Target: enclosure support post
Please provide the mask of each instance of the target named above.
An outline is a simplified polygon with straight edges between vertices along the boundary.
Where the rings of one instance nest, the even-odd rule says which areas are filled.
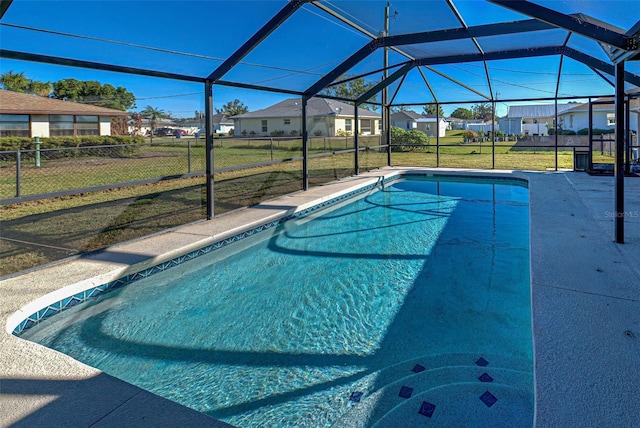
[[[593,116],[593,107],[591,98],[589,98],[588,103],[588,124],[589,122],[588,131],[589,155],[588,170],[593,172],[593,134],[592,130]]]
[[[302,122],[301,126],[302,140],[303,162],[303,169],[302,173],[303,177],[303,190],[305,191],[309,189],[308,156],[308,146],[307,113],[307,105],[308,97],[303,95],[301,100],[302,114]]]
[[[381,116],[382,124],[382,137],[387,147],[387,165],[391,167],[391,159],[389,143],[389,129],[390,119],[389,121],[390,110],[388,104],[388,86],[385,86],[382,91],[382,118]],[[388,0],[385,7],[384,18],[384,31],[383,36],[385,37],[389,36],[389,23],[390,1]],[[385,45],[383,49],[383,80],[388,79],[388,59],[389,57],[388,52],[389,48]]]
[[[625,154],[625,174],[630,174],[631,170],[631,153],[632,155],[631,146],[630,123],[630,108],[631,98],[627,96],[626,99],[624,114],[624,126],[625,130],[624,134]]]
[[[359,125],[359,117],[358,112],[359,104],[355,103],[354,104],[354,139],[353,141],[355,153],[354,154],[354,171],[355,175],[359,175],[359,138],[358,140],[360,126]]]
[[[495,169],[495,140],[496,136],[495,135],[496,131],[495,126],[495,120],[496,104],[494,99],[492,102],[492,131],[491,129],[492,137],[492,169]]]
[[[390,125],[390,118],[391,110],[389,105],[384,106],[385,114],[385,119],[383,124],[384,134],[384,143],[382,143],[386,146],[387,154],[387,165],[390,166],[392,165],[391,151],[390,130],[391,126]]]
[[[555,154],[555,169],[557,172],[558,168],[558,134],[557,130],[558,116],[558,103],[557,96],[554,101],[554,121],[556,125],[555,128],[554,136]]]
[[[437,165],[435,166],[439,166],[439,146],[440,142],[439,129],[439,121],[440,119],[439,114],[439,110],[440,106],[438,102],[436,102],[436,147]]]
[[[624,146],[624,61],[615,65],[615,139],[616,143],[615,156],[615,225],[614,227],[616,243],[624,243]]]
[[[205,107],[205,153],[206,175],[206,219],[211,220],[214,216],[214,151],[213,149],[214,145],[212,124],[213,104],[213,85],[211,80],[205,80],[205,87],[204,95]]]

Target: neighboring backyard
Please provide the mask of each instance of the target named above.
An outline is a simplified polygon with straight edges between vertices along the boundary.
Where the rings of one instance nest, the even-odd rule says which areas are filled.
[[[5,155],[0,162],[0,199],[7,200],[16,196],[17,173],[20,173],[20,195],[25,196],[55,192],[62,193],[79,188],[86,189],[81,193],[0,205],[0,250],[0,276],[143,236],[205,218],[205,153],[203,139],[154,139],[154,145],[142,144],[129,154],[107,155],[99,151],[81,156],[71,150],[64,151],[41,151],[38,167],[33,152],[25,151],[20,169],[16,172],[16,163]],[[300,139],[227,139],[216,140],[214,152],[214,207],[217,215],[302,189],[302,153]],[[556,156],[554,147],[514,148],[516,141],[495,142],[495,153],[490,142],[462,143],[462,132],[454,132],[440,139],[439,160],[442,167],[516,169],[543,170],[555,168]],[[309,146],[309,184],[313,186],[345,177],[353,174],[353,137],[327,138],[311,138]],[[394,166],[436,166],[438,161],[435,138],[431,138],[428,145],[392,148],[391,161]],[[359,157],[361,171],[387,166],[387,152],[379,146],[379,137],[361,136],[359,140],[361,151]],[[562,147],[557,156],[558,169],[573,169],[573,148]],[[614,158],[598,152],[593,162],[612,163]],[[123,183],[122,187],[112,187],[113,183]]]

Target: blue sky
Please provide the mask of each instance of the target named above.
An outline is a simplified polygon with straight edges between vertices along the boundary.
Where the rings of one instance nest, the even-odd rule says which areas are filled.
[[[7,49],[200,76],[206,76],[286,4],[286,0],[222,1],[63,1],[15,0],[3,18],[0,30],[0,44]],[[306,4],[222,79],[268,86],[284,86],[296,90],[304,90],[370,39],[330,17],[313,6]],[[175,117],[190,117],[195,110],[204,110],[201,84],[1,59],[0,72],[24,72],[27,77],[35,80],[52,81],[68,78],[97,81],[125,87],[136,95],[138,110],[150,105],[172,113]],[[493,88],[502,98],[549,97],[554,95],[559,61],[558,56],[552,57],[493,62],[489,64]],[[439,101],[460,100],[483,100],[479,95],[442,77],[443,73],[486,95],[489,91],[482,62],[424,68],[424,75],[435,89]],[[390,33],[419,31],[427,24],[434,29],[459,26],[444,1],[391,1]],[[628,29],[640,16],[640,2],[623,0],[595,1],[563,1],[551,0],[538,2],[566,13],[581,11]],[[568,59],[563,62],[563,81],[559,95],[582,95],[586,88],[598,94],[611,92],[610,86],[580,63]],[[339,9],[364,28],[375,34],[382,30],[385,0],[349,1],[333,1],[326,2]],[[489,3],[469,0],[457,0],[455,4],[468,25],[475,25],[528,18]],[[219,86],[214,87],[215,108],[237,98],[252,110],[263,108],[290,96]],[[408,75],[396,97],[396,102],[412,103],[433,100],[419,72],[415,70]],[[475,49],[468,40],[437,46],[412,46],[414,51],[435,55],[438,50]],[[381,52],[377,51],[350,71],[356,74],[378,69],[383,65]],[[601,59],[607,59],[593,41],[573,36],[571,43],[590,50]],[[500,48],[510,48],[511,38],[482,41]],[[557,35],[549,34],[547,43],[554,44],[565,35],[559,30]],[[15,28],[9,25],[26,26],[48,31],[48,33]],[[392,53],[390,63],[398,63],[406,59]],[[506,105],[498,103],[498,115],[506,114]],[[449,113],[459,105],[444,105],[445,113]],[[535,45],[542,41],[539,37],[523,42]],[[67,37],[50,32],[69,33],[83,37]]]

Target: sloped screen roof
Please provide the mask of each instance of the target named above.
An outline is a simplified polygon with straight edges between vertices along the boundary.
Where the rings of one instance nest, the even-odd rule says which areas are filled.
[[[3,73],[17,60],[79,66],[200,82],[210,79],[214,84],[277,91],[296,95],[323,93],[332,83],[358,76],[375,85],[385,78],[385,52],[390,96],[395,104],[464,102],[595,96],[613,93],[614,63],[626,59],[626,90],[635,91],[640,84],[640,68],[638,60],[640,2],[636,0],[571,0],[561,1],[453,0],[283,1],[134,1],[100,0],[91,2],[2,0],[0,34]],[[369,99],[381,103],[379,91]]]

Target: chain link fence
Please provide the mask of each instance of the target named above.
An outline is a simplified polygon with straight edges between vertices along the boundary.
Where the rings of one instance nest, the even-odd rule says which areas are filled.
[[[0,213],[2,217],[2,238],[0,242],[0,276],[140,237],[206,218],[205,164],[206,155],[204,138],[158,138],[146,143],[75,147],[39,148],[31,146],[26,150],[9,150],[0,152]],[[303,189],[302,138],[276,138],[220,138],[214,140],[214,214],[217,215]],[[354,139],[350,137],[314,137],[309,140],[309,185],[315,186],[354,174]],[[386,166],[387,154],[378,137],[360,136],[360,171]]]

